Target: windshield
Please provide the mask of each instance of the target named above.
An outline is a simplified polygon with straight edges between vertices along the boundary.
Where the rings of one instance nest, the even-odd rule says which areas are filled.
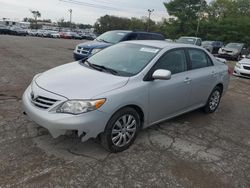
[[[214,41],[204,41],[203,40],[202,45],[212,45]]]
[[[177,42],[178,43],[191,44],[195,44],[196,39],[187,37],[182,37],[178,39]]]
[[[131,76],[135,75],[141,71],[156,55],[160,50],[159,48],[151,47],[142,45],[121,43],[107,48],[99,52],[92,56],[88,59],[88,62],[93,65],[104,66],[109,69],[111,69],[117,72],[117,75],[124,76]]]
[[[241,49],[243,45],[244,44],[238,43],[230,43],[228,44],[224,47],[236,49]]]
[[[95,39],[98,41],[101,41],[109,43],[115,44],[121,41],[127,33],[128,32],[116,31],[108,31],[110,32],[106,32]]]

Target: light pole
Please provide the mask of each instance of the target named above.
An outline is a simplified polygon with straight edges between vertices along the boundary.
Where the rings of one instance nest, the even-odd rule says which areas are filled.
[[[200,26],[200,22],[201,20],[200,19],[201,13],[203,6],[204,0],[201,0],[200,3],[200,9],[198,15],[198,21],[196,31],[196,38],[198,35]]]
[[[150,19],[151,15],[154,11],[154,9],[148,9],[148,21],[147,32],[149,32],[150,24]]]
[[[70,17],[70,31],[71,29],[72,17],[72,9],[69,9]]]

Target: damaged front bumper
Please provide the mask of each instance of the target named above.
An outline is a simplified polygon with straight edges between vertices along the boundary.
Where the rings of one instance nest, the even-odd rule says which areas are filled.
[[[58,97],[59,99],[57,104],[55,104],[48,109],[42,109],[36,106],[32,101],[31,86],[29,86],[24,93],[22,99],[23,111],[34,121],[41,126],[47,129],[54,138],[58,137],[58,136],[66,134],[67,131],[77,131],[79,137],[81,136],[82,141],[86,141],[90,138],[95,138],[99,134],[104,131],[107,122],[109,118],[108,114],[97,110],[77,115],[68,114],[62,113],[58,113],[50,110],[56,107],[56,105],[68,99],[56,95],[52,93],[46,91],[42,89],[37,86],[34,88],[32,86],[32,92],[34,89],[36,94],[37,93],[44,96],[45,95],[49,98],[53,98]]]

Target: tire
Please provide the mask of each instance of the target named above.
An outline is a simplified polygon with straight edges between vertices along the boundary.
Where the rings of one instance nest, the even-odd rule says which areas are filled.
[[[222,91],[222,89],[218,86],[216,86],[211,93],[208,99],[206,104],[203,109],[205,113],[213,113],[218,107],[220,102]]]
[[[101,143],[105,149],[109,151],[114,153],[123,151],[127,149],[132,145],[136,138],[140,127],[141,123],[139,115],[135,109],[127,107],[120,110],[113,115],[107,124],[105,129],[103,133],[100,136]]]

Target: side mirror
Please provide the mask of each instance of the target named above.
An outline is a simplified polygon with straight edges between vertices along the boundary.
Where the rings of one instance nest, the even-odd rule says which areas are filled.
[[[242,58],[246,58],[246,55],[242,55]]]
[[[167,80],[171,79],[171,72],[169,70],[159,69],[157,70],[155,70],[152,76],[153,79],[163,80]]]

